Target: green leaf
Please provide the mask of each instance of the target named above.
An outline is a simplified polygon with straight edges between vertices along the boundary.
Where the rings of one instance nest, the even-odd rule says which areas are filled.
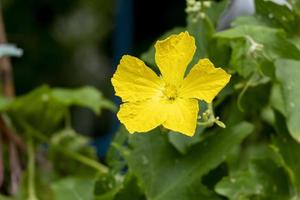
[[[2,111],[6,110],[6,109],[9,105],[11,101],[11,100],[8,99],[2,96],[0,96],[0,111]]]
[[[0,199],[3,200],[17,200],[15,198],[4,196],[0,194]]]
[[[207,50],[209,42],[209,41],[212,37],[215,31],[215,29],[209,17],[205,15],[205,17],[203,18],[198,19],[197,22],[193,21],[193,16],[189,16],[187,20],[188,22],[187,29],[190,34],[195,37],[196,49],[196,51],[192,61],[189,66],[190,70],[193,66],[195,64],[199,61],[200,58],[203,58],[208,56]],[[188,69],[187,72],[189,71]]]
[[[287,115],[286,110],[284,109],[286,109],[283,97],[282,91],[280,85],[281,84],[275,83],[277,84],[273,84],[271,91],[270,99],[270,103],[274,109],[275,108],[278,111],[285,116]]]
[[[144,194],[138,186],[137,180],[136,177],[129,173],[124,177],[118,174],[113,176],[114,177],[104,177],[100,178],[96,184],[95,192],[96,192],[95,200],[127,200],[131,199],[138,200],[145,200]],[[118,177],[120,178],[115,178]]]
[[[270,26],[270,22],[263,17],[258,15],[251,15],[249,16],[243,16],[239,17],[235,20],[232,22],[231,26],[234,27],[246,25],[264,26]]]
[[[94,88],[90,87],[85,87],[77,89],[55,89],[51,90],[48,86],[43,86],[38,88],[23,96],[18,97],[14,100],[10,102],[3,101],[2,111],[6,111],[12,120],[14,124],[17,128],[22,125],[19,124],[24,122],[37,130],[43,134],[49,135],[51,133],[58,131],[62,126],[68,111],[68,107],[75,105],[86,107],[91,109],[95,112],[99,114],[102,108],[108,108],[114,111],[115,107],[110,101],[103,98],[101,93]],[[24,130],[19,131],[24,133]]]
[[[230,63],[231,68],[236,71],[242,76],[246,77],[255,72],[260,72],[260,70],[267,72],[266,75],[268,75],[272,78],[273,71],[274,71],[273,67],[270,63],[279,58],[286,58],[300,60],[300,52],[298,48],[293,44],[287,40],[285,32],[281,30],[262,26],[248,25],[242,25],[228,30],[217,33],[214,35],[216,39],[221,40],[228,40],[228,44],[232,49],[232,53]]]
[[[95,182],[94,178],[88,177],[69,177],[60,180],[52,184],[52,188],[54,193],[54,199],[57,200],[94,200],[94,190]]]
[[[275,164],[272,160],[267,159],[265,160],[257,160],[251,163],[248,170],[233,172],[233,174],[228,177],[223,178],[216,186],[215,189],[218,194],[228,197],[230,199],[237,199],[241,200],[252,199],[258,199],[287,200],[291,199],[289,194],[288,179],[284,170]]]
[[[298,22],[296,16],[293,12],[292,9],[287,7],[287,5],[280,5],[274,2],[270,1],[255,0],[256,10],[256,14],[264,16],[269,22],[275,26],[282,28],[289,32],[293,32],[297,30],[298,26]]]
[[[78,175],[92,175],[96,172],[90,167],[92,166],[87,165],[80,160],[75,159],[79,157],[82,159],[88,159],[94,162],[98,162],[98,161],[95,149],[89,145],[90,139],[80,134],[75,132],[73,129],[67,128],[53,134],[49,142],[49,157],[55,164],[53,167],[57,173],[66,175],[70,175],[75,173]],[[69,163],[66,166],[65,162],[61,162],[61,159]],[[74,159],[74,154],[78,155]]]
[[[169,142],[180,152],[183,154],[186,154],[191,147],[201,141],[200,134],[203,133],[203,132],[205,128],[202,126],[198,126],[195,135],[192,137],[187,137],[184,135],[180,133],[172,131],[169,132],[168,135]]]
[[[123,177],[118,178],[122,180],[122,181],[117,181],[116,177],[120,175],[116,175],[109,173],[110,174],[102,175],[100,176],[95,185],[95,200],[113,200],[118,192],[120,191],[122,187],[123,181]]]
[[[121,189],[116,195],[114,199],[115,200],[127,200],[131,199],[138,200],[146,200],[146,198],[144,195],[143,191],[139,188],[137,180],[138,179],[130,174],[125,178],[124,185]]]
[[[207,15],[210,19],[214,25],[215,27],[218,24],[222,14],[223,14],[229,3],[229,1],[227,0],[223,0],[218,2],[214,1],[210,1],[211,3],[210,7],[205,11]]]
[[[294,140],[287,134],[283,132],[278,135],[279,136],[273,138],[273,142],[274,146],[273,145],[274,152],[278,154],[278,159],[288,174],[290,178],[290,181],[294,187],[294,188],[291,189],[292,193],[293,196],[294,194],[294,199],[299,199],[300,197],[300,178],[299,180],[300,174],[300,144],[298,143]]]
[[[103,98],[102,93],[96,89],[92,87],[86,86],[88,87],[84,87],[77,89],[70,89],[56,88],[52,90],[52,94],[54,98],[55,98],[60,102],[67,106],[70,106],[75,105],[89,108],[95,112],[95,113],[100,114],[101,109],[103,108],[107,108],[111,110],[116,110],[116,108],[114,104],[107,100]]]
[[[51,94],[51,89],[47,86],[42,86],[23,96],[17,98],[13,101],[7,106],[6,110],[8,114],[12,120],[15,126],[22,126],[19,124],[24,122],[29,125],[33,127],[40,132],[47,135],[54,132],[59,129],[63,122],[67,108],[55,99]],[[24,133],[24,130],[19,131]]]
[[[147,134],[139,134],[130,136],[130,144],[133,149],[126,156],[129,166],[129,170],[137,176],[146,192],[147,199],[154,200],[169,200],[178,199],[182,200],[215,199],[219,199],[214,193],[206,188],[201,182],[202,176],[206,174],[211,170],[217,167],[226,157],[229,152],[235,147],[248,135],[252,132],[253,126],[245,121],[233,127],[224,129],[219,132],[210,136],[200,143],[191,148],[186,156],[181,156],[168,141],[167,137],[157,129],[151,133]]]
[[[293,138],[300,142],[300,122],[299,124],[300,118],[300,91],[299,87],[300,83],[300,61],[290,60],[281,59],[275,63],[276,69],[276,75],[281,85],[283,94],[283,98],[286,111],[286,116],[288,129]]]
[[[247,39],[247,36],[252,38],[256,43],[263,45],[263,49],[266,57],[273,59],[280,57],[300,59],[299,50],[291,43],[286,39],[286,34],[281,30],[262,26],[246,25],[242,25],[244,26],[239,26],[231,29],[216,33],[214,37],[234,40],[239,39]]]

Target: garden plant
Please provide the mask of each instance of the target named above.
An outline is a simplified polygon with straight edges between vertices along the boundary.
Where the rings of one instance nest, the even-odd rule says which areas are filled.
[[[88,85],[80,88],[60,88],[43,85],[22,96],[15,96],[11,64],[7,56],[16,56],[21,60],[23,51],[15,46],[7,44],[4,28],[0,26],[0,58],[0,66],[2,93],[0,100],[0,200],[223,200],[300,200],[300,1],[291,0],[281,4],[265,0],[254,0],[255,14],[237,17],[229,27],[221,30],[217,28],[221,17],[229,6],[229,1],[209,1],[187,0],[185,9],[186,17],[186,27],[176,27],[157,38],[153,38],[153,44],[142,55],[122,55],[111,78],[111,84],[118,101],[103,97],[102,92]],[[101,116],[102,109],[108,109],[117,117],[120,123],[104,159],[99,160],[89,138],[75,131],[73,127],[70,111],[73,106],[86,108]]]

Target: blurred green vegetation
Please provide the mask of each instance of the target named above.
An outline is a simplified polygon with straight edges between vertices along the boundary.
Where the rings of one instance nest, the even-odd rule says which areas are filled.
[[[0,200],[13,200],[150,200],[219,200],[223,199],[236,200],[300,200],[300,95],[299,91],[300,79],[300,6],[298,2],[291,0],[288,5],[278,5],[271,1],[255,0],[256,12],[253,16],[242,16],[236,19],[228,30],[217,32],[216,28],[219,19],[228,4],[228,0],[204,2],[189,0],[187,6],[197,8],[186,10],[187,15],[186,24],[180,23],[159,37],[161,38],[186,30],[195,37],[197,48],[194,59],[190,64],[189,69],[201,58],[207,57],[233,75],[231,81],[210,105],[200,102],[201,109],[199,122],[203,122],[203,115],[208,109],[226,123],[225,129],[213,124],[199,125],[193,138],[158,127],[146,134],[130,134],[122,125],[112,143],[103,163],[99,162],[95,150],[90,144],[91,138],[84,136],[86,132],[76,128],[77,122],[90,124],[93,120],[83,113],[77,115],[79,119],[72,118],[71,111],[80,107],[96,115],[105,115],[104,109],[116,112],[115,105],[104,96],[109,89],[112,66],[111,58],[112,54],[111,44],[113,27],[114,6],[111,1],[69,1],[22,1],[5,0],[3,4],[4,14],[9,40],[25,50],[23,58],[13,60],[15,80],[18,94],[25,94],[12,99],[0,96],[0,170],[0,177],[4,180],[0,190]],[[157,71],[154,60],[154,49],[152,44],[141,56],[146,63]],[[150,40],[155,41],[156,33],[151,33],[151,38],[133,51],[138,55]],[[164,23],[155,21],[154,25],[146,24],[149,29],[156,29],[155,25]],[[96,122],[102,129],[109,120]],[[195,7],[196,1],[203,6]],[[46,83],[51,86],[39,86]]]
[[[95,0],[84,1],[76,0],[53,1],[47,0],[40,1],[36,0],[22,1],[4,0],[2,2],[7,35],[10,42],[16,44],[25,50],[24,56],[20,59],[13,59],[14,73],[17,93],[21,94],[27,92],[35,87],[45,83],[55,86],[80,86],[84,84],[94,85],[102,90],[107,91],[111,69],[111,57],[112,55],[110,42],[113,28],[113,1]]]

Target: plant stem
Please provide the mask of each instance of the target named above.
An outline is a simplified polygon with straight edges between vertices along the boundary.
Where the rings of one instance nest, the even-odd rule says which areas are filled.
[[[15,95],[14,85],[13,82],[12,69],[10,59],[7,57],[4,57],[0,58],[0,75],[2,83],[3,91],[4,96],[11,98],[13,98]],[[1,6],[0,4],[0,43],[2,44],[7,42],[5,31],[4,22],[2,15],[2,11]]]
[[[9,150],[10,165],[11,181],[11,194],[16,194],[19,186],[21,174],[21,168],[16,144],[22,149],[22,141],[18,139],[18,137],[7,127],[0,115],[1,124],[0,129],[0,134],[5,135],[8,142]],[[0,76],[3,95],[8,98],[14,98],[15,92],[13,80],[12,69],[11,63],[9,57],[0,57]],[[3,44],[7,42],[4,23],[1,6],[0,4],[0,44]]]
[[[76,152],[72,152],[67,150],[62,147],[56,145],[52,145],[52,148],[58,152],[62,153],[71,158],[98,171],[103,174],[107,173],[108,172],[108,168],[104,165],[99,162],[88,157],[82,155]],[[28,131],[30,131],[32,136],[35,137],[43,142],[44,142],[50,145],[48,140],[47,137],[46,137],[35,130],[27,124],[25,123],[23,123],[24,129]]]
[[[63,150],[62,152],[66,155],[73,159],[78,161],[90,167],[95,169],[101,173],[106,173],[108,172],[108,168],[97,161],[94,160],[82,155],[75,152],[74,152]]]
[[[15,195],[18,191],[21,175],[21,169],[19,161],[18,150],[17,152],[16,144],[12,141],[10,139],[9,144],[9,153],[10,165],[11,183],[11,189],[10,193],[13,195]]]
[[[28,167],[28,200],[38,200],[36,196],[35,185],[35,155],[34,146],[32,140],[32,138],[28,137],[27,141],[27,145],[28,161],[27,165]]]
[[[0,134],[0,189],[2,185],[4,180],[4,170],[3,155],[3,151],[2,149],[3,145],[2,141],[2,137]]]
[[[6,119],[7,118],[6,116],[2,114],[0,117],[0,128],[1,132],[7,140],[11,140],[12,141],[23,151],[27,150],[26,149],[26,145],[25,144],[19,136],[11,129],[10,129]]]

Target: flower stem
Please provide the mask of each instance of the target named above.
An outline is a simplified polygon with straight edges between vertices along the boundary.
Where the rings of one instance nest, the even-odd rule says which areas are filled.
[[[36,198],[35,183],[35,153],[34,146],[32,140],[32,138],[28,137],[27,142],[28,160],[28,200],[38,200],[37,196]]]

